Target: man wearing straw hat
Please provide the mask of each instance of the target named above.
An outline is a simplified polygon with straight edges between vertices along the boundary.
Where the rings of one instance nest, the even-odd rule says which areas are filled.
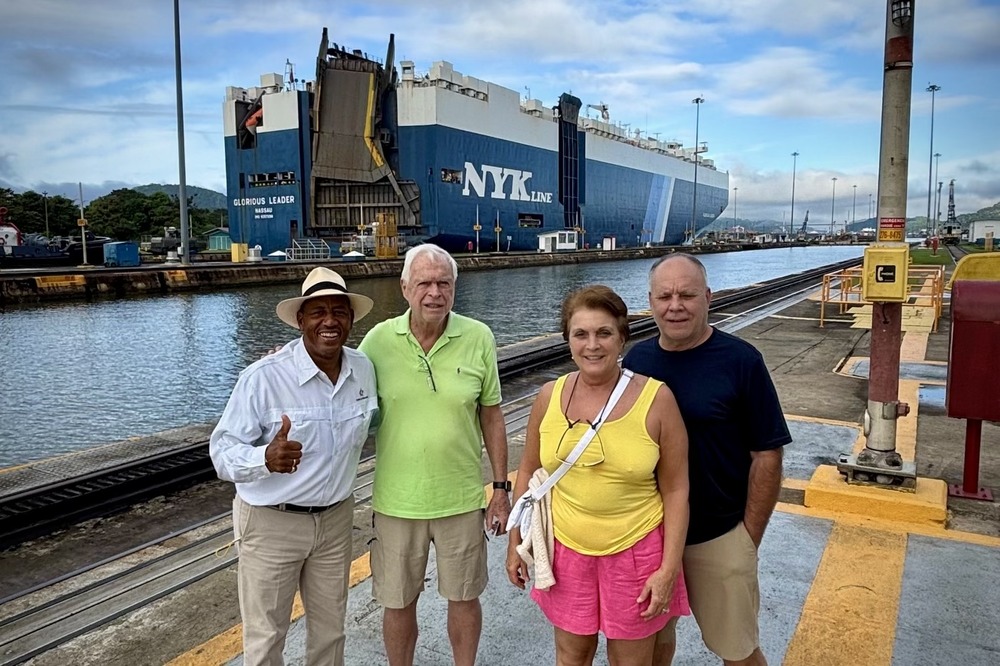
[[[359,351],[344,346],[354,322],[368,314],[374,305],[370,298],[349,292],[341,275],[322,266],[308,273],[299,296],[281,301],[275,309],[280,320],[301,331],[301,337],[250,365],[240,375],[223,414],[210,439],[211,457],[220,478],[236,483],[233,516],[234,534],[239,550],[239,590],[245,665],[280,664],[295,593],[300,590],[306,613],[308,665],[344,664],[344,626],[351,560],[353,513],[353,486],[362,447],[378,402],[373,364]]]

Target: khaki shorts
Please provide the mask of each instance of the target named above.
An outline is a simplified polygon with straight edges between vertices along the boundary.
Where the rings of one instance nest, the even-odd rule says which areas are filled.
[[[458,515],[428,520],[397,518],[378,513],[373,514],[374,539],[371,545],[371,565],[373,581],[373,597],[382,606],[393,609],[405,608],[414,602],[424,587],[430,543],[434,543],[439,595],[451,601],[466,601],[477,599],[484,591],[488,580],[486,542],[482,509]]]
[[[746,659],[759,647],[758,615],[759,609],[758,563],[757,549],[741,521],[737,526],[727,533],[710,541],[686,547],[683,558],[683,569],[692,612],[698,623],[706,647],[724,660],[735,661]],[[674,627],[669,625],[658,634],[658,643],[675,643]]]

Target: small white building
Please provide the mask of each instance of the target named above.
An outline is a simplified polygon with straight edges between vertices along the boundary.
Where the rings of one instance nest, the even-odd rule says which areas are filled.
[[[978,220],[970,223],[968,230],[968,241],[974,243],[981,239],[985,239],[988,233],[992,233],[995,243],[1000,242],[1000,221],[994,220]]]
[[[548,253],[560,251],[572,251],[577,249],[577,232],[574,230],[563,230],[548,232],[538,234],[538,252]]]
[[[612,236],[606,236],[602,238],[602,250],[607,251],[612,251],[617,249],[617,241],[616,237]]]

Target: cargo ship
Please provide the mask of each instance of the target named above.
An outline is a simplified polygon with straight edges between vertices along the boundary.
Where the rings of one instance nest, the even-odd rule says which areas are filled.
[[[608,108],[564,93],[552,107],[505,87],[458,73],[448,61],[435,62],[427,73],[419,74],[412,61],[401,61],[396,69],[391,34],[384,62],[331,42],[323,29],[314,81],[299,81],[288,62],[284,74],[262,74],[260,87],[228,87],[223,107],[230,234],[234,243],[260,247],[264,254],[320,240],[338,242],[370,239],[395,247],[430,241],[453,251],[525,251],[685,243],[718,217],[728,204],[728,175],[703,156],[704,144],[689,149],[674,141],[661,141],[611,121]]]

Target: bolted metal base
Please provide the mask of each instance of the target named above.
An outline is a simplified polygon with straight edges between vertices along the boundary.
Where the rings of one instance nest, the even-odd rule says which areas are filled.
[[[962,484],[949,484],[948,495],[954,497],[994,502],[994,498],[992,492],[987,488],[980,487],[976,493],[970,493],[965,491]]]
[[[916,468],[914,463],[903,461],[895,451],[884,452],[865,449],[858,456],[843,454],[838,459],[837,470],[845,476],[848,484],[871,486],[907,492],[916,492]]]

